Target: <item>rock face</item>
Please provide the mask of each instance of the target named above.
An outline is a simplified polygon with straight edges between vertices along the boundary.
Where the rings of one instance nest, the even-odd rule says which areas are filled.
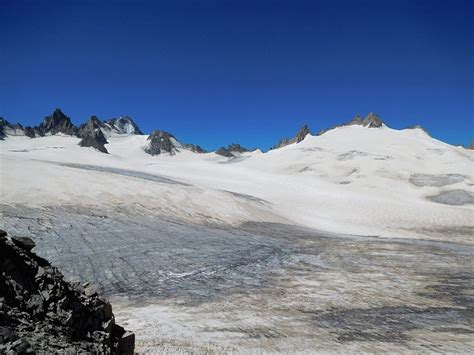
[[[62,133],[68,135],[76,135],[78,130],[76,126],[70,122],[70,118],[63,113],[58,107],[51,116],[46,116],[43,122],[38,126],[32,129],[34,130],[36,136],[44,136],[48,134],[54,135],[58,133]]]
[[[306,125],[304,125],[298,132],[295,138],[296,142],[297,143],[298,143],[304,140],[304,139],[310,132],[309,127]]]
[[[225,157],[229,157],[229,158],[238,156],[238,155],[246,152],[250,152],[250,150],[241,146],[240,144],[233,143],[227,146],[227,148],[223,147],[221,147],[214,153]]]
[[[469,149],[474,150],[474,141],[471,141],[470,145],[465,148]]]
[[[357,114],[356,114],[352,120],[348,123],[346,124],[349,125],[363,125],[363,121],[361,116]]]
[[[290,144],[297,143],[301,142],[308,134],[311,134],[309,127],[307,125],[303,125],[297,133],[296,136],[290,139],[288,138],[281,139],[278,144],[277,144],[270,149],[277,149],[286,146]]]
[[[317,135],[319,136],[333,129],[340,127],[356,125],[359,125],[368,128],[378,128],[383,126],[384,124],[380,117],[376,115],[377,114],[370,112],[363,120],[360,115],[357,114],[352,120],[344,124],[337,125],[326,129],[319,131]]]
[[[71,123],[70,118],[65,115],[60,109],[56,109],[52,115],[45,117],[44,121],[39,126],[31,127],[24,127],[20,124],[12,124],[0,117],[0,140],[2,140],[7,136],[24,135],[31,138],[40,137],[50,134],[53,135],[60,133],[73,136],[84,137],[84,132],[88,123],[82,124],[78,127]],[[99,126],[105,138],[113,134],[143,134],[131,117],[125,116],[124,117],[114,118],[107,121],[103,122],[95,117],[95,126]]]
[[[183,148],[187,149],[195,153],[200,153],[198,154],[206,153],[208,152],[201,147],[201,146],[193,144],[182,144]]]
[[[145,147],[145,152],[151,155],[157,155],[165,153],[169,153],[171,155],[175,154],[178,150],[174,143],[176,140],[174,136],[167,132],[159,130],[154,130],[150,135],[147,140],[149,142],[147,147]]]
[[[235,152],[240,153],[249,152],[250,150],[241,146],[240,144],[232,143],[227,148],[228,151],[231,152]]]
[[[228,149],[224,147],[220,147],[215,153],[215,154],[220,155],[226,157],[234,157],[234,156]]]
[[[0,140],[3,140],[6,136],[11,135],[24,135],[24,129],[22,125],[18,123],[16,124],[12,124],[6,120],[4,118],[0,117]]]
[[[62,274],[46,260],[35,255],[31,250],[36,244],[29,238],[8,238],[5,232],[0,230],[0,354],[14,354],[55,353],[60,350],[68,353],[133,354],[135,338],[133,334],[126,331],[115,323],[111,305],[97,294],[94,287],[88,284],[69,283],[64,280]]]
[[[105,121],[105,124],[109,126],[112,131],[119,134],[134,134],[141,135],[143,134],[137,125],[130,116],[124,116],[123,117],[115,118]]]
[[[206,152],[203,148],[198,145],[190,144],[185,144],[181,143],[171,134],[165,131],[159,130],[154,130],[147,139],[148,145],[144,148],[145,152],[151,155],[157,155],[161,154],[166,153],[173,155],[180,151],[182,149],[190,150],[192,152],[201,154]]]
[[[366,116],[362,122],[362,124],[364,127],[371,128],[379,128],[383,126],[384,124],[380,117],[375,114],[376,113],[371,112]]]
[[[9,124],[9,122],[3,118],[1,116],[0,119],[0,140],[3,140],[6,136],[5,129]]]
[[[92,116],[89,120],[86,125],[81,125],[78,131],[78,136],[83,139],[78,144],[83,147],[92,147],[104,153],[108,153],[108,152],[104,145],[108,143],[101,129],[103,124],[96,116]]]
[[[107,127],[100,119],[95,116],[91,116],[87,122],[80,125],[77,132],[77,137],[82,138],[88,134],[88,132],[91,128],[103,130],[108,128]]]

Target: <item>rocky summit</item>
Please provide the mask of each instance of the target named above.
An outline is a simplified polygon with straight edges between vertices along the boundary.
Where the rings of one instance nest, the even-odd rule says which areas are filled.
[[[116,133],[121,134],[134,134],[141,135],[143,134],[136,123],[135,123],[131,117],[127,116],[122,116],[124,117],[113,118],[106,121],[105,120],[105,124],[110,127],[110,129]]]
[[[89,120],[86,125],[81,125],[78,131],[78,136],[82,138],[78,145],[85,147],[91,147],[96,149],[104,153],[108,153],[108,152],[104,145],[108,143],[101,129],[102,129],[104,125],[96,116],[92,116]]]
[[[176,140],[174,136],[167,132],[159,130],[154,130],[147,139],[148,143],[147,147],[145,147],[145,152],[151,155],[157,155],[165,153],[169,153],[171,155],[175,154],[177,148],[174,143],[173,140],[176,142]]]
[[[68,135],[77,135],[77,127],[71,122],[70,118],[63,113],[58,107],[51,116],[46,116],[43,122],[38,126],[32,129],[36,136],[44,136],[48,134],[55,135],[53,134],[62,133]]]
[[[232,143],[227,148],[228,151],[233,152],[240,153],[249,152],[250,150],[246,148],[241,146],[240,144]]]
[[[19,123],[15,124],[10,123],[5,118],[0,118],[0,140],[4,139],[8,136],[26,136],[32,138],[42,137],[48,135],[64,134],[65,135],[76,136],[80,138],[87,138],[79,145],[84,146],[92,146],[101,151],[106,150],[94,141],[100,140],[100,134],[97,133],[95,138],[91,140],[90,121],[84,123],[77,127],[71,122],[70,118],[63,113],[58,107],[51,115],[45,117],[42,123],[37,126],[33,127],[28,126],[24,127]],[[102,121],[92,115],[94,129],[98,127],[105,139],[114,134],[143,134],[131,117],[127,116],[111,119],[106,121]]]
[[[347,123],[341,124],[336,125],[329,128],[320,130],[317,134],[319,136],[327,132],[336,128],[347,126],[355,126],[353,125],[362,126],[368,128],[378,128],[383,127],[384,123],[379,116],[372,112],[363,119],[359,114],[355,115],[353,119]]]
[[[135,336],[115,323],[111,305],[97,294],[95,287],[89,284],[71,283],[65,281],[62,274],[46,260],[38,256],[31,251],[35,246],[34,240],[26,237],[8,237],[6,232],[0,230],[0,354],[45,354],[58,353],[77,354],[81,353],[98,354],[134,354]]]
[[[296,137],[290,138],[284,138],[282,139],[274,146],[270,149],[278,149],[293,143],[298,143],[302,141],[307,135],[311,133],[308,126],[304,124],[300,129],[295,136]]]
[[[366,116],[362,122],[362,126],[369,128],[378,128],[382,127],[384,123],[383,122],[380,118],[380,117],[375,114],[376,113],[371,112]]]

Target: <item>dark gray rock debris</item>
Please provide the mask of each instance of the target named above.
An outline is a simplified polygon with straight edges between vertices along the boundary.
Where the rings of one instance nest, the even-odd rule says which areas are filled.
[[[0,230],[0,354],[48,354],[63,351],[68,353],[121,354],[133,354],[135,338],[133,333],[128,332],[115,323],[111,305],[97,294],[94,287],[86,284],[66,282],[61,273],[46,260],[31,252],[35,245],[33,239],[21,237],[8,238],[6,232]]]

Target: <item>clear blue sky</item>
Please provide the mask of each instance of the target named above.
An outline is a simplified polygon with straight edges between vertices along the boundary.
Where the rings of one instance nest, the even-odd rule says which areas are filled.
[[[413,124],[422,124],[437,138],[451,143],[466,144],[473,139],[474,100],[473,7],[471,0],[431,1],[315,1],[225,1],[80,1],[0,0],[0,115],[11,121],[31,125],[37,124],[56,107],[60,107],[77,125],[93,114],[103,119],[121,115],[131,115],[146,133],[154,128],[167,130],[184,142],[197,143],[210,150],[235,141],[250,147],[267,148],[283,136],[292,136],[304,122],[314,131],[349,120],[357,113],[377,112],[391,127],[400,128]]]

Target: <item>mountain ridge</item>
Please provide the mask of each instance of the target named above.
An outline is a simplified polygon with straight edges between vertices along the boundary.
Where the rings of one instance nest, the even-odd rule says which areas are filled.
[[[94,128],[86,128],[90,120],[77,126],[72,123],[70,118],[58,108],[50,115],[45,117],[43,121],[37,126],[24,126],[19,123],[14,124],[0,117],[0,141],[9,136],[26,136],[32,138],[37,138],[49,135],[62,134],[74,136],[81,138],[79,145],[85,147],[91,147],[103,153],[107,153],[105,146],[107,139],[114,135],[145,135],[130,116],[122,116],[105,120],[101,120],[95,116],[94,123],[90,123]],[[155,131],[164,132],[160,138],[166,141],[171,137],[175,142],[159,143],[155,138],[154,142],[149,142],[148,146],[143,149],[152,155],[159,155],[162,151],[171,155],[182,149],[201,154],[208,152],[199,145],[179,142],[172,134],[161,130],[153,130],[148,136],[152,136]],[[322,135],[329,131],[339,127],[354,125],[370,128],[380,128],[386,126],[385,122],[376,114],[371,112],[364,118],[357,114],[352,120],[345,123],[333,126],[319,131],[316,136]],[[282,138],[268,150],[275,150],[304,140],[308,134],[313,135],[306,123],[298,131],[292,138]],[[252,151],[232,142],[227,147],[223,146],[213,152],[224,157],[232,158],[237,155]],[[412,125],[405,129],[420,129],[429,134],[426,129],[418,125]],[[102,134],[95,132],[98,128]],[[83,137],[86,131],[88,137]],[[152,143],[155,148],[150,147]]]

